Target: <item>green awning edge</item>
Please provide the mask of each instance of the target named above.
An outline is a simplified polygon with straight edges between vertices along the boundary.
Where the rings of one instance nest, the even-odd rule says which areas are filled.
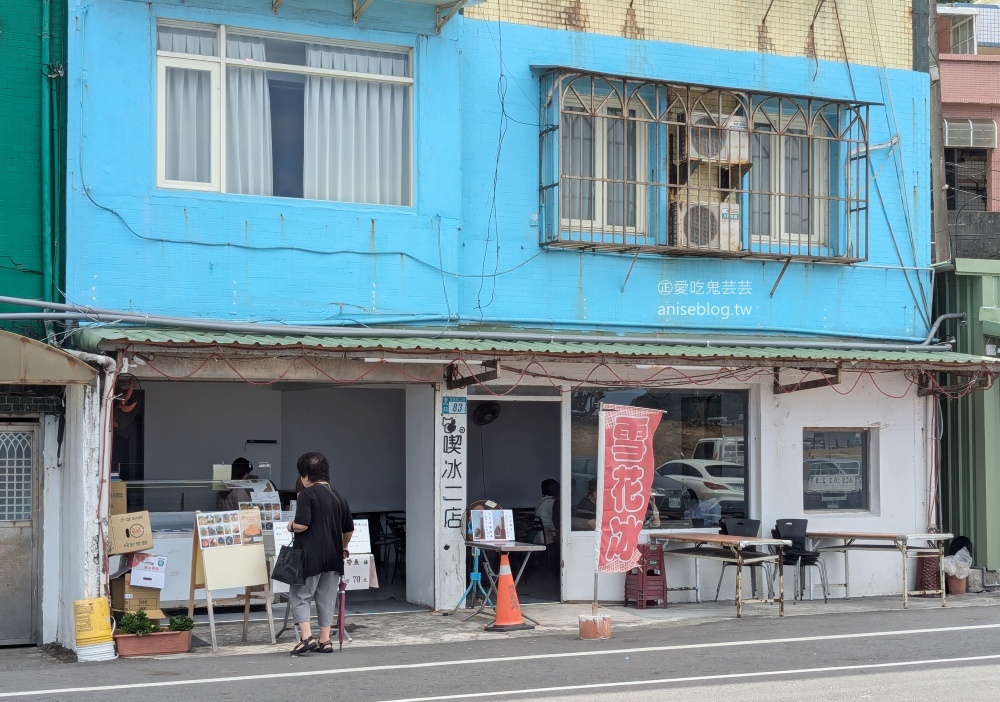
[[[506,341],[487,338],[472,340],[446,338],[444,331],[440,338],[313,336],[256,334],[158,328],[93,327],[80,330],[74,337],[76,345],[91,352],[109,352],[132,348],[175,353],[212,351],[228,348],[236,349],[283,350],[299,348],[313,351],[399,358],[408,356],[423,358],[445,355],[469,359],[478,357],[528,359],[534,357],[556,358],[569,361],[622,360],[633,363],[644,361],[675,364],[753,367],[841,367],[845,369],[934,370],[938,371],[985,370],[1000,374],[1000,359],[943,351],[879,351],[832,348],[800,348],[740,346],[738,341],[719,345],[639,344],[623,342],[610,335],[607,342],[596,343],[559,340],[545,341]]]

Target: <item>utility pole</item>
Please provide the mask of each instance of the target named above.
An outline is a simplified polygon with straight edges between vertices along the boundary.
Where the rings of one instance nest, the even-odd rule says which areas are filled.
[[[938,40],[938,17],[936,9],[936,0],[928,0],[928,36],[929,48],[931,167],[932,200],[933,262],[940,263],[951,260],[951,252],[948,222],[943,133],[942,101],[940,79]]]

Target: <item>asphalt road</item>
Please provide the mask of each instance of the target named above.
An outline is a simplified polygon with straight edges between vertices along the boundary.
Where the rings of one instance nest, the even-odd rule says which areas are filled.
[[[581,641],[572,637],[553,635],[458,644],[348,649],[341,653],[292,658],[286,654],[180,657],[155,660],[122,660],[103,663],[69,664],[32,658],[28,663],[4,665],[0,673],[0,699],[65,700],[258,700],[321,699],[357,702],[429,702],[433,700],[590,700],[640,702],[665,699],[782,700],[934,700],[994,700],[1000,690],[1000,606],[739,620],[626,631],[607,641]]]

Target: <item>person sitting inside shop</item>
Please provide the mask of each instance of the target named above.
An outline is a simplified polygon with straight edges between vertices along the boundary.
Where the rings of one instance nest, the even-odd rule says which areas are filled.
[[[596,528],[597,504],[597,479],[591,479],[588,483],[588,491],[586,496],[578,503],[574,509],[571,521],[573,530],[591,530]],[[643,527],[659,527],[661,523],[659,511],[654,499],[650,497]]]
[[[221,511],[239,510],[239,503],[247,503],[251,502],[250,492],[245,488],[238,487],[218,493],[217,509]],[[250,461],[244,457],[239,457],[232,462],[231,471],[231,481],[250,479],[253,467]]]
[[[539,544],[550,545],[558,542],[558,515],[555,511],[559,495],[559,482],[553,479],[545,479],[541,484],[542,497],[535,509],[534,513],[541,523],[543,530],[536,535],[535,542]]]

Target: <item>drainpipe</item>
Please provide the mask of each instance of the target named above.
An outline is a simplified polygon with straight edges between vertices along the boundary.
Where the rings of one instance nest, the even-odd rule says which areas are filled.
[[[51,0],[42,0],[41,35],[40,49],[42,65],[41,69],[41,152],[40,156],[41,168],[41,211],[42,229],[41,233],[42,291],[42,300],[52,300],[53,276],[53,266],[52,245],[53,229],[51,199],[52,180],[51,175],[51,101],[50,57]]]

